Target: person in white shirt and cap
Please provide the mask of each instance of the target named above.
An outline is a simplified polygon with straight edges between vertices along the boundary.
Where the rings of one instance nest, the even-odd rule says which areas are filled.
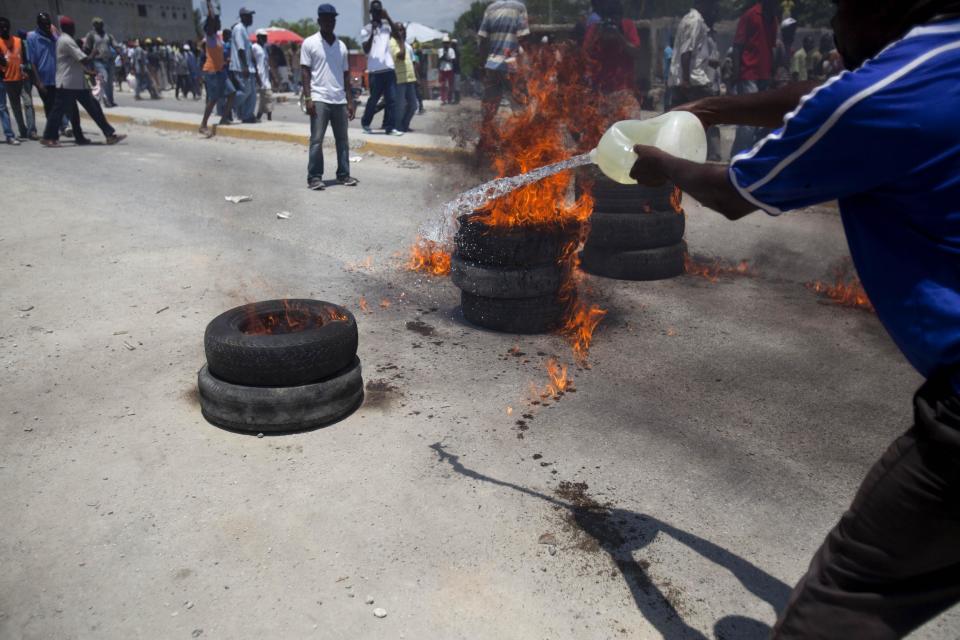
[[[268,33],[264,28],[256,31],[256,41],[252,46],[253,54],[259,89],[259,103],[255,120],[260,121],[265,113],[268,121],[272,121],[273,106],[272,85],[270,74],[269,59],[266,49],[268,38]]]
[[[456,52],[452,46],[450,35],[444,35],[442,41],[442,48],[438,55],[439,59],[439,74],[441,98],[441,104],[449,104],[453,102],[455,97],[455,68]]]
[[[371,22],[364,27],[361,32],[362,47],[364,52],[368,56],[367,67],[370,94],[360,123],[365,133],[372,133],[371,125],[381,97],[385,100],[384,130],[387,135],[403,136],[403,132],[396,129],[396,118],[397,86],[394,61],[390,51],[390,42],[395,26],[380,0],[374,0],[370,5]]]
[[[232,26],[231,33],[231,50],[229,66],[230,80],[237,89],[234,106],[238,116],[243,123],[256,123],[254,112],[256,108],[257,96],[257,81],[252,49],[248,31],[253,22],[254,11],[244,7],[239,10],[239,21]]]

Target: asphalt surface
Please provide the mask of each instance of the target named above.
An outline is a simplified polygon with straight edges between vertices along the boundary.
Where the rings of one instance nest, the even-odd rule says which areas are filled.
[[[144,100],[137,101],[131,91],[115,92],[114,98],[118,106],[168,110],[183,113],[196,113],[198,121],[202,118],[204,107],[204,99],[196,101],[192,98],[176,100],[173,90],[164,91],[162,100],[150,100],[147,93],[143,93]],[[441,106],[439,100],[427,100],[425,104],[425,114],[415,115],[410,127],[415,131],[437,135],[449,133],[449,117],[451,112],[464,110],[479,111],[479,102],[467,100],[460,106]],[[273,117],[274,121],[309,124],[307,118],[300,109],[297,95],[289,93],[275,94],[278,99],[275,103]],[[350,127],[360,133],[360,121],[367,96],[363,95],[356,119],[350,123]],[[374,128],[382,124],[383,117],[382,112],[373,119]],[[217,122],[215,115],[210,122]],[[106,112],[109,118],[109,108]]]
[[[0,235],[0,402],[4,440],[0,460],[0,638],[643,638],[763,638],[822,538],[848,504],[867,468],[911,421],[910,396],[920,382],[871,313],[826,304],[803,285],[826,276],[847,253],[837,212],[827,206],[774,219],[756,215],[734,225],[688,202],[688,243],[695,254],[753,261],[755,277],[685,278],[646,284],[586,279],[608,314],[596,335],[587,369],[575,366],[568,346],[557,336],[516,337],[475,330],[458,316],[458,293],[448,280],[406,272],[402,260],[421,222],[438,203],[474,181],[467,171],[368,157],[353,167],[360,187],[305,190],[306,150],[290,144],[213,139],[127,126],[130,139],[117,147],[42,149],[34,143],[3,150],[7,212]],[[195,389],[205,323],[225,309],[257,299],[310,296],[346,304],[358,314],[367,403],[346,421],[312,433],[259,439],[218,430],[201,419]],[[550,355],[571,366],[576,392],[535,406],[529,388],[545,386]],[[955,609],[918,632],[917,638],[960,638],[960,616]],[[252,193],[254,201],[234,206],[223,198]]]

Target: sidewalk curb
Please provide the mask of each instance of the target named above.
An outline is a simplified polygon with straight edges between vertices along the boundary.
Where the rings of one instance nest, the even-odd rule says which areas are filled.
[[[396,158],[406,157],[421,162],[442,163],[453,161],[469,160],[473,154],[467,149],[412,146],[379,143],[361,138],[363,145],[351,148],[351,152],[371,152],[382,156]],[[235,125],[217,128],[217,136],[237,139],[282,142],[310,146],[310,135],[268,131],[260,131]],[[196,133],[199,128],[198,124],[172,120],[167,120],[107,113],[110,122],[146,126],[166,130]],[[84,120],[90,120],[88,114],[82,113]]]

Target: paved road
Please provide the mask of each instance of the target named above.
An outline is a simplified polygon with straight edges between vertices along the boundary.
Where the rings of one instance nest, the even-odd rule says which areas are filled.
[[[434,100],[425,102],[426,114],[414,116],[412,127],[415,131],[437,135],[449,134],[449,117],[451,110],[462,111],[479,111],[479,106],[471,101],[465,101],[462,106],[456,107],[441,106],[439,101]],[[185,100],[175,100],[174,91],[163,92],[163,100],[148,100],[136,101],[131,91],[115,92],[115,100],[120,107],[139,107],[197,114],[198,123],[203,113],[203,101]],[[305,115],[300,111],[297,97],[292,94],[278,94],[286,102],[276,102],[273,119],[280,122],[301,122],[308,127],[308,121]],[[357,119],[351,122],[351,128],[359,130],[363,106],[358,109]],[[379,126],[382,122],[382,113],[374,118],[374,126]],[[361,99],[365,105],[366,96]],[[212,122],[216,121],[215,115]]]
[[[754,261],[759,276],[710,282],[690,276],[654,285],[588,280],[609,314],[596,337],[589,370],[572,367],[577,391],[546,407],[530,404],[529,386],[545,384],[547,355],[571,362],[568,347],[556,336],[518,338],[475,330],[462,323],[451,283],[402,271],[402,254],[431,206],[469,182],[469,173],[448,165],[437,171],[369,157],[354,168],[362,186],[312,193],[302,187],[306,152],[295,145],[196,137],[132,127],[123,146],[44,150],[33,144],[10,150],[3,180],[11,209],[0,232],[0,401],[4,439],[0,461],[0,638],[241,638],[760,638],[870,464],[910,420],[910,395],[919,382],[871,314],[821,303],[802,283],[825,275],[846,252],[836,211],[823,207],[774,220],[758,216],[733,225],[690,204],[688,239],[693,252]],[[205,424],[196,405],[195,375],[202,363],[205,322],[232,305],[277,296],[308,296],[343,302],[358,312],[365,378],[375,383],[362,410],[336,426],[302,435],[260,439],[227,433]],[[958,638],[960,617],[953,611],[916,635],[920,638]],[[253,193],[252,203],[229,205],[224,194]]]

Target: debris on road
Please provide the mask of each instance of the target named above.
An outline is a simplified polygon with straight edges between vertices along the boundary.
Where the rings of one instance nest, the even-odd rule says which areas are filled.
[[[370,605],[374,604],[375,601],[373,597],[372,596],[368,596],[365,600],[365,604]]]
[[[170,307],[168,306],[164,306],[164,307],[156,311],[155,314],[159,314],[165,311],[170,309]]]
[[[20,307],[17,309],[21,312],[27,312],[31,311],[35,308],[32,304],[27,306]]]
[[[376,608],[373,613],[375,617],[380,618],[385,618],[387,615],[387,611],[384,609],[380,608]]]
[[[538,544],[556,546],[558,543],[556,538],[554,534],[550,533],[545,533],[540,536],[538,540]]]
[[[352,163],[357,163],[362,161],[364,157],[360,156],[351,156],[349,160]]]
[[[123,345],[127,350],[132,351],[136,350],[136,347],[132,345],[128,342],[124,340]]]
[[[276,217],[279,219],[286,220],[290,219],[292,215],[290,212],[285,211],[281,211],[276,213]]]
[[[253,195],[236,195],[234,196],[225,196],[225,200],[232,203],[237,204],[245,202],[249,202],[253,200]]]

